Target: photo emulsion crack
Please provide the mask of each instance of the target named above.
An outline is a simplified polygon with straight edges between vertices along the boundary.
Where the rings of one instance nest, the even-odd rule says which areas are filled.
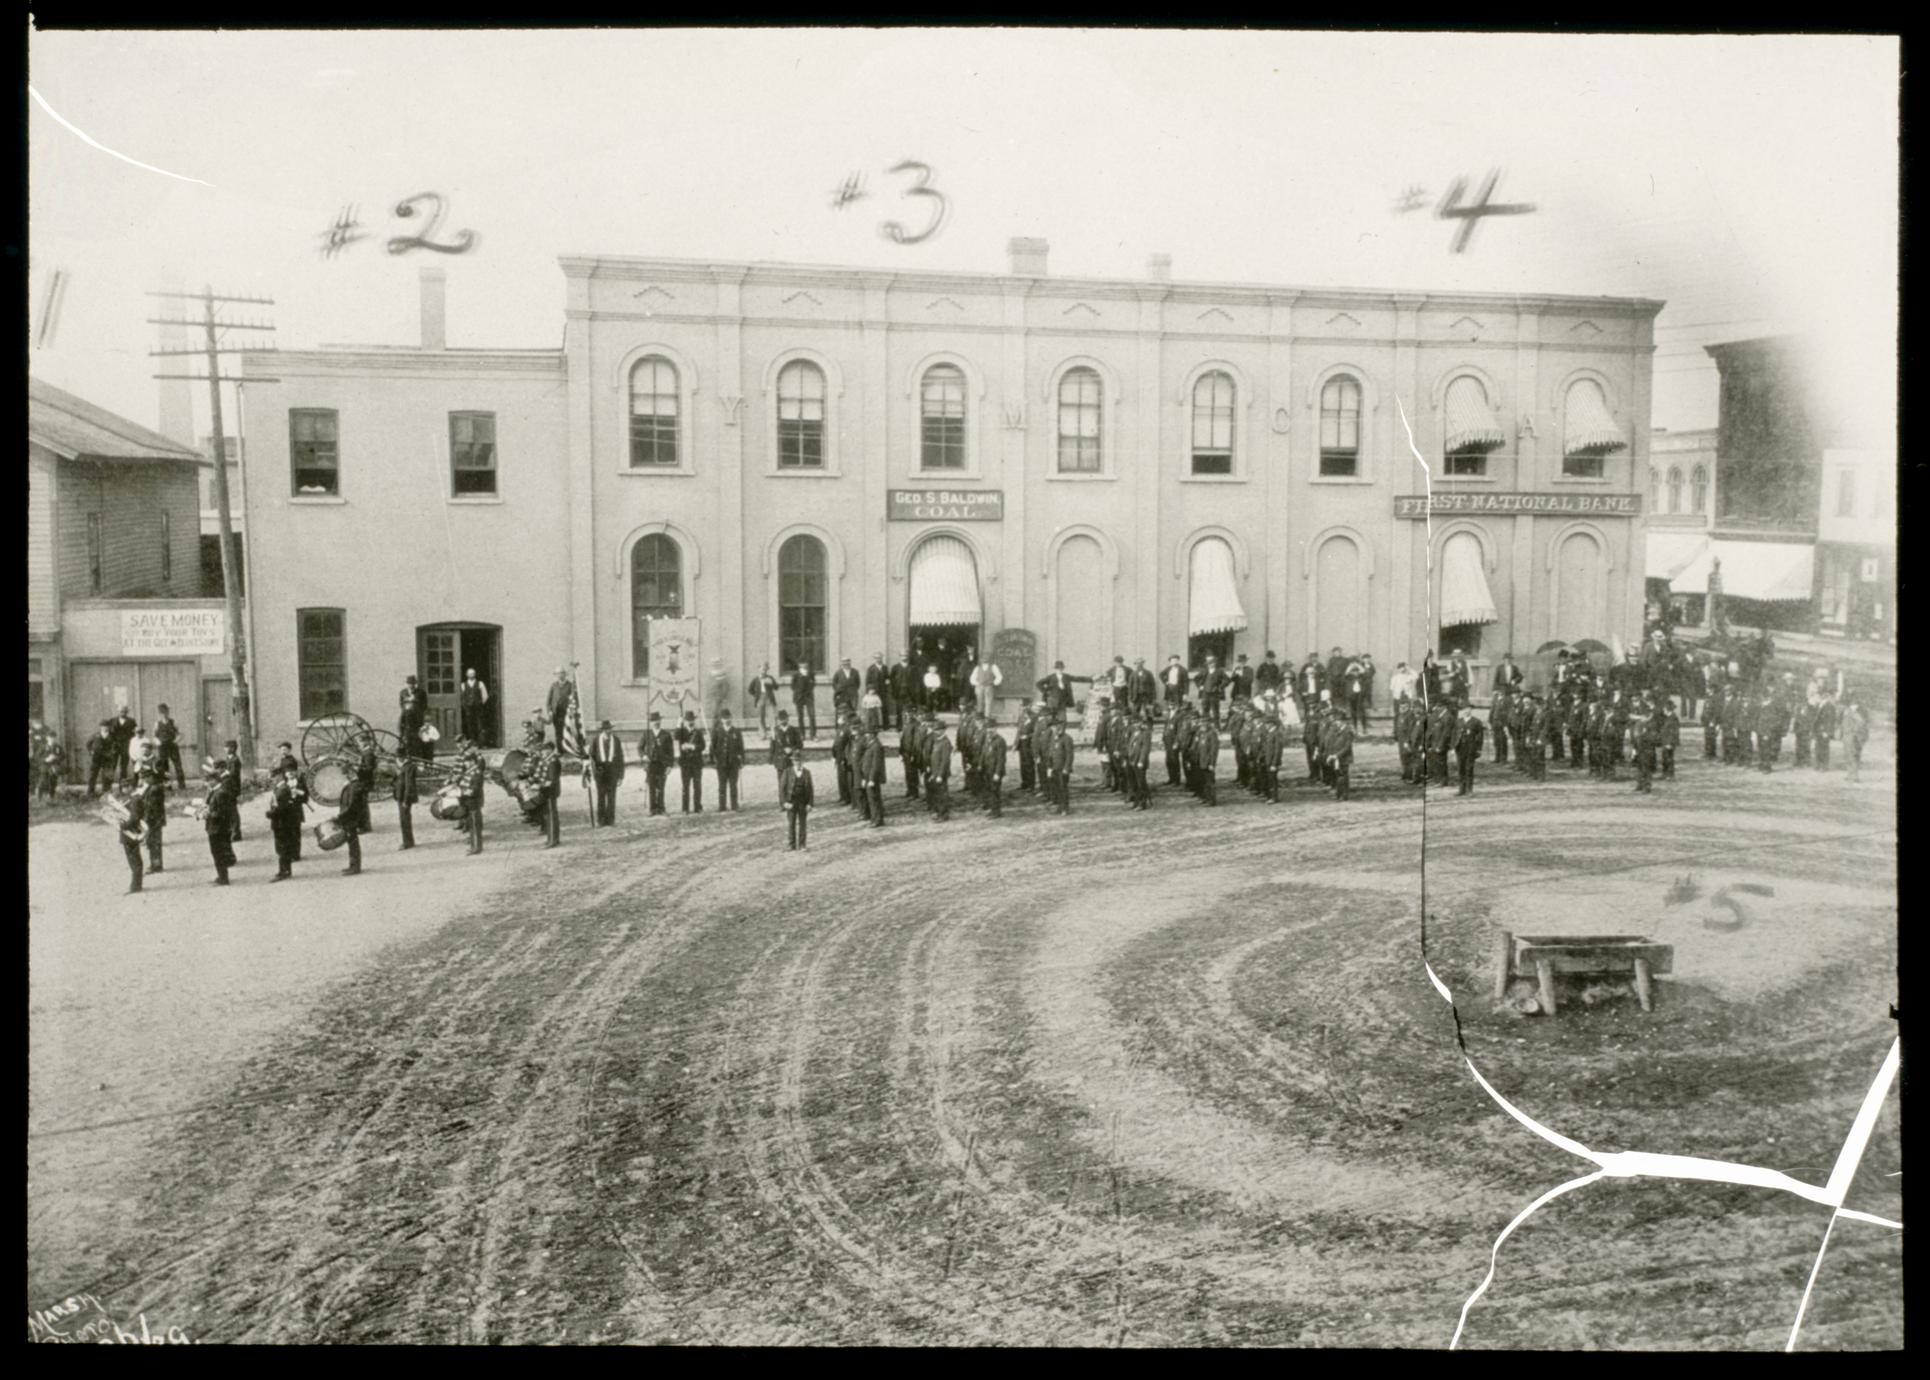
[[[1899,37],[1021,28],[85,30],[31,21],[28,36],[28,1298],[30,1343],[1728,1351],[1897,1351],[1903,1343],[1898,803]]]

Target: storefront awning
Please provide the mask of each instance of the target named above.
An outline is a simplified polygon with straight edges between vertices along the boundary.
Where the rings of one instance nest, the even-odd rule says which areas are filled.
[[[1710,539],[1706,533],[1658,533],[1650,530],[1646,538],[1646,578],[1671,582],[1674,593],[1686,592],[1676,579],[1695,562],[1706,554]]]
[[[1471,537],[1461,534],[1450,539],[1442,552],[1441,626],[1446,627],[1468,624],[1488,624],[1498,621],[1498,613],[1486,579],[1479,542]]]
[[[1715,540],[1670,582],[1673,593],[1705,594],[1714,559],[1721,560],[1722,589],[1724,596],[1769,602],[1808,602],[1814,595],[1814,548],[1811,544]]]
[[[913,554],[910,569],[910,596],[909,623],[914,626],[973,626],[982,622],[975,562],[970,548],[957,537],[937,536],[924,541]]]
[[[1189,634],[1194,635],[1243,630],[1249,625],[1240,601],[1231,548],[1223,539],[1210,538],[1199,542],[1193,547],[1191,568]]]
[[[1626,448],[1627,444],[1609,411],[1599,386],[1591,381],[1580,381],[1569,390],[1566,402],[1564,425],[1564,456],[1598,455]]]
[[[1445,401],[1446,427],[1443,447],[1449,452],[1471,448],[1487,451],[1500,447],[1505,439],[1482,386],[1476,378],[1464,376],[1454,380],[1448,388]]]

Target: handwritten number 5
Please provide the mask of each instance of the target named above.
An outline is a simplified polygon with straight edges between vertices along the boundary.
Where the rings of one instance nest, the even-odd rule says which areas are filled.
[[[446,254],[458,254],[466,252],[475,246],[479,238],[473,230],[462,231],[453,243],[438,243],[433,240],[444,214],[445,206],[444,199],[436,193],[423,193],[403,200],[395,206],[394,215],[399,218],[410,218],[416,214],[416,204],[424,202],[433,202],[433,211],[421,236],[397,236],[387,240],[387,251],[392,254],[400,254],[418,248]]]
[[[899,244],[914,244],[930,238],[940,228],[948,213],[948,203],[943,194],[930,188],[931,168],[923,163],[907,160],[889,169],[888,173],[913,172],[918,173],[918,184],[904,192],[905,196],[923,196],[933,198],[937,203],[932,219],[923,232],[915,235],[907,235],[900,223],[893,221],[883,223],[880,228],[884,236]]]

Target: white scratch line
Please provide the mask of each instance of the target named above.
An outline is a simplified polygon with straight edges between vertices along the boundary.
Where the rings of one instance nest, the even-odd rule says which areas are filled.
[[[1599,1171],[1567,1182],[1548,1191],[1522,1211],[1500,1234],[1491,1251],[1491,1265],[1487,1276],[1465,1303],[1450,1348],[1456,1350],[1470,1309],[1492,1283],[1498,1263],[1498,1253],[1501,1243],[1535,1211],[1554,1198],[1604,1177],[1603,1171]]]
[[[1826,1229],[1800,1302],[1798,1311],[1785,1347],[1786,1354],[1793,1352],[1818,1273],[1838,1215],[1833,1213]]]
[[[27,88],[28,92],[47,114],[86,143],[96,149],[137,167],[176,179],[205,186],[214,185],[201,179],[186,176],[144,163],[120,153],[98,142],[54,111],[30,83]]]
[[[1424,968],[1430,981],[1443,998],[1452,1005],[1452,996],[1450,991],[1436,974],[1429,963],[1424,958]]]

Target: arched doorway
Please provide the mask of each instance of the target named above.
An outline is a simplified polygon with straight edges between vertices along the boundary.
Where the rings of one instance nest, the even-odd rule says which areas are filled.
[[[1047,662],[1062,660],[1072,675],[1096,675],[1110,664],[1111,649],[1106,646],[1104,612],[1110,593],[1106,576],[1104,553],[1098,541],[1088,536],[1071,536],[1060,544],[1055,563],[1053,646],[1045,650]]]
[[[924,707],[955,709],[967,693],[969,670],[979,646],[983,617],[976,560],[969,544],[958,536],[941,533],[921,539],[910,557],[907,642],[915,674],[921,678],[917,699],[925,694],[922,679],[928,668],[936,667],[941,684],[938,693]]]
[[[1556,554],[1555,569],[1557,589],[1555,636],[1572,641],[1597,637],[1606,632],[1603,604],[1605,589],[1604,559],[1602,549],[1591,533],[1573,532],[1564,539]]]
[[[484,747],[502,747],[501,626],[466,621],[420,626],[417,630],[418,677],[429,699],[429,719],[440,735],[438,751],[453,752],[461,729],[459,688],[467,670],[473,668],[488,690],[489,699],[483,710],[482,734]]]

